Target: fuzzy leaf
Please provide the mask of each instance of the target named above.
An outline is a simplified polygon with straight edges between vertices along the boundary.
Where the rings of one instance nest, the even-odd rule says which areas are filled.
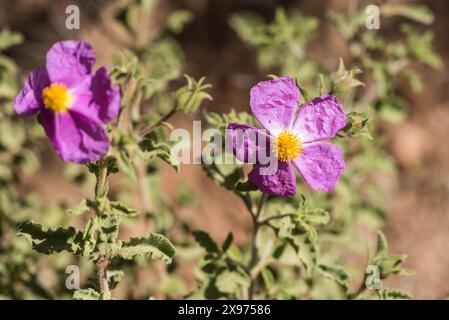
[[[77,253],[79,249],[78,236],[81,234],[72,227],[66,228],[61,227],[57,229],[51,229],[44,227],[40,224],[31,221],[27,221],[20,226],[18,235],[25,237],[32,246],[34,250],[48,255],[66,250],[67,252]]]
[[[412,298],[411,294],[405,291],[397,289],[383,289],[379,290],[378,295],[381,300],[407,300]]]
[[[83,199],[79,204],[72,208],[67,211],[67,214],[76,216],[81,215],[89,211],[90,209],[90,207],[86,199]]]
[[[91,288],[87,289],[79,289],[74,292],[73,297],[74,300],[100,300],[100,293],[95,290]]]
[[[212,96],[205,91],[212,86],[209,84],[203,84],[205,78],[202,78],[197,81],[193,78],[185,75],[188,84],[178,90],[175,95],[176,101],[177,109],[185,113],[193,113],[198,109],[201,104],[203,100],[212,100]]]
[[[138,216],[138,212],[134,209],[119,201],[110,201],[110,203],[111,209],[120,215],[130,218],[136,217]]]
[[[134,258],[138,256],[149,258],[155,258],[170,263],[172,258],[175,254],[175,248],[171,242],[167,238],[160,234],[155,234],[151,233],[144,237],[133,237],[123,242],[121,248],[114,254],[123,258],[129,260]]]

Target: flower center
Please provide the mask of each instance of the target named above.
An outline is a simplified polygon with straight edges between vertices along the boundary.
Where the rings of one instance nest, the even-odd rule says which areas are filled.
[[[273,151],[280,161],[285,162],[293,160],[297,158],[300,154],[303,146],[301,141],[299,137],[293,133],[284,129],[277,137],[277,138],[273,140],[272,145]]]
[[[47,87],[43,89],[43,101],[46,108],[51,110],[55,112],[64,112],[68,110],[73,99],[73,95],[69,92],[64,84],[54,83]]]

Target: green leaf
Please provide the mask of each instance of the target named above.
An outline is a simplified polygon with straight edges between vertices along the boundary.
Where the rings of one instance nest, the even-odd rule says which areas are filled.
[[[87,221],[81,239],[81,241],[82,255],[88,257],[93,252],[95,248],[96,242],[95,234],[98,229],[98,226],[97,219],[92,219],[92,218]]]
[[[378,237],[377,248],[377,254],[378,256],[383,255],[387,255],[388,253],[388,243],[386,238],[383,232],[379,230],[377,233]]]
[[[184,75],[187,80],[187,84],[183,87],[177,90],[175,95],[177,110],[181,111],[185,113],[192,113],[196,111],[204,100],[212,100],[212,96],[204,91],[212,87],[210,84],[204,84],[205,78],[200,78],[197,82],[194,78]]]
[[[330,266],[322,264],[321,263],[318,267],[318,268],[324,276],[338,283],[343,289],[346,293],[348,291],[349,283],[349,275],[345,269],[344,269],[340,266]]]
[[[74,292],[73,297],[74,300],[100,300],[101,295],[100,294],[100,293],[95,290],[91,288],[87,289],[79,289]]]
[[[122,242],[121,248],[117,251],[114,254],[128,260],[132,259],[139,256],[149,258],[155,258],[170,263],[175,254],[175,248],[171,242],[167,238],[160,234],[155,234],[151,233],[143,237],[132,237],[126,241]]]
[[[193,15],[190,11],[186,10],[177,10],[173,12],[172,12],[168,18],[167,22],[167,26],[172,32],[176,33],[180,33],[183,29],[186,24],[187,24],[194,19]]]
[[[119,283],[124,276],[124,272],[121,270],[108,270],[107,274],[108,280],[109,285],[110,289],[114,289]]]
[[[395,16],[402,16],[424,24],[430,24],[433,22],[434,18],[432,11],[425,5],[406,4],[392,3],[387,3],[381,6],[381,14],[388,17]]]
[[[101,243],[114,243],[118,236],[121,219],[120,215],[112,212],[106,214],[102,214],[99,218],[99,222],[100,232],[98,237]]]
[[[225,252],[228,250],[231,245],[233,241],[233,236],[232,232],[229,232],[228,235],[222,245],[222,251]]]
[[[423,80],[421,75],[417,72],[413,70],[407,69],[406,69],[402,71],[402,75],[408,80],[414,92],[418,93],[422,91],[423,87]]]
[[[275,279],[273,274],[269,268],[263,268],[261,271],[261,275],[264,282],[265,287],[269,290],[274,284],[275,283]]]
[[[168,82],[177,78],[181,75],[182,68],[183,54],[182,50],[175,39],[169,37],[165,37],[152,44],[144,54],[143,58],[146,75],[149,78],[157,81],[151,85],[153,86],[157,85],[160,86],[152,89],[154,90],[159,90],[166,86]]]
[[[378,291],[378,295],[381,300],[407,300],[412,298],[411,294],[405,291],[397,289],[381,289]]]
[[[226,253],[227,256],[231,259],[238,262],[242,262],[243,260],[243,255],[240,249],[235,244],[231,244],[229,248]]]
[[[117,158],[117,163],[120,170],[121,171],[127,175],[134,183],[137,183],[137,175],[135,167],[132,161],[129,156],[125,150],[120,150],[117,155],[116,160]]]
[[[220,250],[218,246],[210,236],[207,232],[198,230],[199,231],[195,231],[192,233],[195,238],[196,242],[198,242],[202,248],[203,247],[208,253],[220,253]]]
[[[266,32],[265,26],[265,22],[262,17],[258,15],[251,12],[240,12],[242,13],[233,14],[229,20],[229,24],[244,42],[252,46],[260,45],[269,43],[269,37]]]
[[[132,218],[138,216],[138,212],[134,209],[119,201],[110,201],[110,205],[112,210],[118,214],[123,216],[124,217]]]
[[[23,37],[20,33],[12,31],[8,30],[10,29],[4,28],[0,33],[0,51],[6,50],[7,49],[15,45],[19,44],[23,42]]]
[[[243,273],[238,271],[239,270],[233,271],[226,270],[219,274],[216,280],[215,284],[219,291],[224,293],[228,293],[230,294],[239,292],[241,287],[249,287],[250,281],[247,275]]]
[[[227,128],[230,122],[235,123],[246,124],[254,126],[255,125],[255,121],[253,116],[247,112],[243,111],[244,112],[236,112],[234,108],[229,113],[225,114],[220,114],[213,112],[207,112],[205,115],[206,120],[209,125],[220,130],[223,130]]]
[[[348,15],[340,14],[330,10],[327,14],[330,20],[334,22],[337,27],[344,38],[348,40],[354,37],[359,29],[365,24],[366,19],[366,15],[364,10],[360,10],[360,11],[354,14]]]
[[[60,227],[56,229],[51,229],[44,227],[40,224],[28,221],[20,225],[18,235],[25,237],[27,241],[31,244],[33,249],[37,251],[48,255],[66,250],[67,252],[77,253],[80,248],[76,238],[80,235],[73,227],[66,228]]]
[[[294,244],[295,250],[297,251],[299,259],[300,259],[304,266],[308,276],[311,277],[314,273],[316,268],[318,251],[316,241],[314,240],[307,234],[298,234],[292,236],[292,240]]]
[[[392,255],[388,253],[388,244],[385,236],[382,232],[378,231],[378,238],[377,251],[376,256],[372,259],[372,264],[376,265],[379,267],[381,279],[385,279],[391,275],[402,275],[407,276],[413,274],[413,272],[407,269],[403,269],[401,265],[407,257],[404,255]]]
[[[276,224],[278,237],[281,239],[285,239],[293,248],[297,254],[299,259],[303,264],[309,277],[313,276],[317,260],[317,245],[316,240],[317,236],[316,231],[312,226],[300,220],[295,220],[290,217],[286,217],[277,220]]]
[[[171,154],[172,146],[168,143],[161,141],[163,137],[157,135],[156,130],[145,136],[139,143],[139,147],[141,151],[141,155],[144,160],[149,161],[153,160],[156,156],[171,166],[178,172],[180,168],[179,163],[172,160]]]
[[[83,199],[79,204],[72,208],[67,211],[67,214],[76,216],[81,215],[87,212],[91,209],[86,199]]]
[[[308,210],[304,217],[304,220],[308,223],[314,225],[323,225],[327,224],[330,220],[330,216],[328,211],[324,210],[325,209],[315,208],[317,209]]]

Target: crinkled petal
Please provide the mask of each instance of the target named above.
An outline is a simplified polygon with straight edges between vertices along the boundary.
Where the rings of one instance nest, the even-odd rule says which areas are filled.
[[[46,58],[46,68],[50,79],[52,83],[64,83],[70,88],[82,81],[85,76],[90,74],[96,59],[94,51],[89,43],[82,41],[69,40],[67,41],[61,41],[54,44],[47,53]]]
[[[301,155],[293,162],[299,171],[307,184],[313,189],[329,192],[333,190],[340,176],[345,171],[345,165],[341,148],[329,142],[316,142],[305,144]]]
[[[28,77],[25,81],[22,89],[16,97],[14,101],[14,109],[18,115],[30,115],[34,114],[40,110],[43,105],[42,96],[42,91],[45,87],[49,85],[49,82],[46,70],[41,68],[40,68],[33,71]]]
[[[263,175],[263,169],[268,167],[269,164],[264,165],[258,164],[254,165],[252,171],[249,173],[249,177],[256,186],[263,192],[269,194],[280,196],[288,196],[295,195],[296,191],[296,178],[293,171],[292,166],[290,162],[283,162],[279,161],[278,164],[277,170],[275,174],[267,175]]]
[[[250,103],[252,111],[255,116],[262,125],[264,127],[274,134],[278,133],[284,129],[290,129],[300,101],[300,93],[294,79],[290,77],[285,77],[272,80],[259,82],[258,84],[251,89],[250,98]]]
[[[72,93],[75,98],[70,109],[82,113],[84,113],[96,118],[102,123],[108,123],[118,115],[120,104],[120,93],[119,86],[111,86],[111,81],[106,69],[105,68],[101,68],[92,76],[85,77],[83,81],[79,83],[76,87],[71,88]]]
[[[120,103],[120,90],[118,85],[112,86],[111,81],[106,68],[102,67],[103,68],[98,69],[94,76],[92,80],[91,89],[93,93],[93,98],[90,107],[96,110],[98,114],[98,118],[105,123],[106,123],[117,117],[119,111]]]
[[[109,146],[109,140],[104,130],[101,125],[96,119],[90,118],[85,115],[72,110],[65,112],[55,113],[44,109],[40,114],[39,119],[48,137],[53,144],[57,152],[63,161],[67,161],[79,163],[85,163],[101,159],[107,153]]]
[[[236,158],[246,163],[256,163],[260,156],[269,156],[267,149],[269,152],[270,140],[268,135],[262,130],[252,126],[234,123],[229,123],[227,131],[228,136],[231,142],[232,151]]]
[[[293,131],[297,131],[300,136],[303,143],[305,143],[323,139],[328,139],[334,137],[338,131],[346,125],[346,116],[342,106],[334,96],[326,95],[324,96],[318,97],[307,103],[299,110],[297,119],[293,126]]]

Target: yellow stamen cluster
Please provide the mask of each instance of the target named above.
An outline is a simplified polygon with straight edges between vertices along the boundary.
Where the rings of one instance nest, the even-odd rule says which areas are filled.
[[[283,162],[291,161],[297,158],[300,154],[303,146],[301,141],[299,137],[293,133],[284,129],[277,137],[273,140],[272,145],[273,150],[278,159]]]
[[[68,110],[73,100],[72,94],[68,91],[66,86],[64,84],[54,83],[47,87],[43,91],[43,100],[45,108],[49,109],[55,112],[64,112]]]

